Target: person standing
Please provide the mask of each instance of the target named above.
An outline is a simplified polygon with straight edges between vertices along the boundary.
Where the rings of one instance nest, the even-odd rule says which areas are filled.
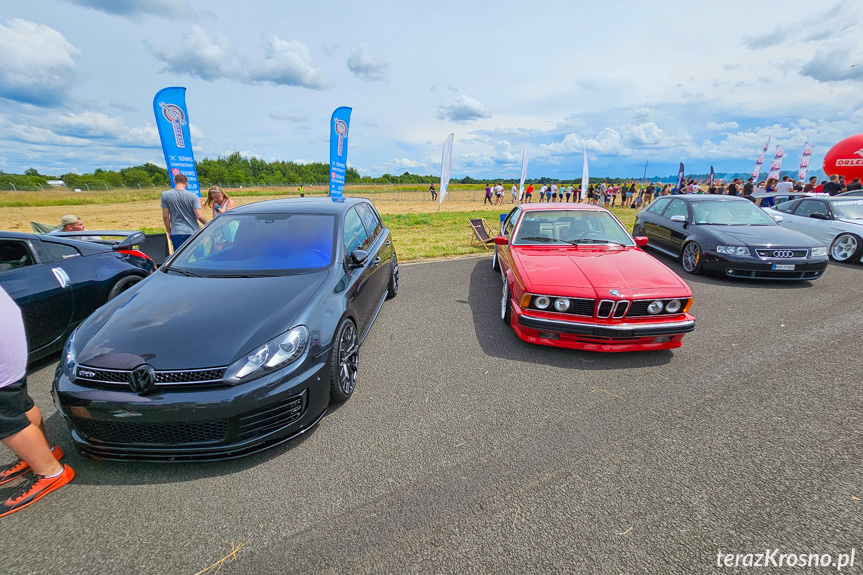
[[[518,197],[518,187],[514,183],[511,188],[511,203],[513,204],[517,203]]]
[[[823,185],[822,191],[832,196],[839,194],[843,188],[839,181],[839,176],[834,174],[830,176],[829,181]]]
[[[490,184],[487,184],[485,190],[485,194],[484,205],[485,207],[486,203],[491,204],[489,205],[494,205],[494,203],[492,199],[492,189]]]
[[[207,198],[205,205],[212,208],[212,217],[214,218],[223,213],[235,207],[235,203],[219,186],[214,186],[209,189]]]
[[[851,183],[846,186],[845,191],[855,191],[859,190],[863,188],[863,184],[861,184],[861,178],[854,178]]]
[[[551,196],[550,195],[551,200],[556,202],[558,198],[558,191],[559,189],[556,183],[552,183],[550,190]]]
[[[174,178],[174,188],[164,191],[161,195],[161,204],[163,220],[166,231],[169,235],[175,252],[198,228],[198,222],[204,225],[208,221],[203,217],[201,201],[197,195],[187,190],[188,180],[184,174],[176,174]]]
[[[75,475],[73,468],[58,461],[64,456],[63,449],[56,445],[50,448],[45,432],[41,413],[28,394],[26,382],[27,346],[22,313],[14,301],[0,286],[0,315],[3,319],[3,328],[0,332],[0,441],[18,456],[18,460],[0,469],[0,485],[22,478],[27,478],[0,506],[0,517],[16,512],[72,481]]]
[[[808,183],[803,186],[803,192],[810,193],[814,193],[817,183],[817,177],[813,176],[814,177],[810,177]]]
[[[528,204],[532,202],[532,197],[533,187],[531,183],[529,183],[525,191],[525,200]]]
[[[494,186],[495,198],[495,205],[503,205],[503,189],[502,182],[500,182]]]
[[[539,201],[540,203],[544,202],[545,198],[545,195],[548,188],[545,184],[543,184],[540,190],[539,195]]]
[[[429,191],[431,195],[431,199],[432,201],[436,200],[438,195],[436,190],[435,187],[434,183],[430,183]]]
[[[565,194],[567,203],[570,202],[570,199],[573,194],[573,185],[571,184],[567,186]]]

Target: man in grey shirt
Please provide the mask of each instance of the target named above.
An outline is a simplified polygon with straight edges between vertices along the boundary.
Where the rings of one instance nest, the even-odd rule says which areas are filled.
[[[161,193],[161,204],[164,224],[166,231],[169,235],[175,252],[198,228],[198,222],[204,225],[208,221],[203,217],[200,198],[195,194],[187,190],[188,180],[186,176],[179,174],[174,176],[174,188]]]

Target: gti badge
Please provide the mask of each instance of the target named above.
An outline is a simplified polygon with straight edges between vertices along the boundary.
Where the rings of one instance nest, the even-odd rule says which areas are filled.
[[[154,369],[148,365],[141,365],[131,372],[129,376],[129,383],[131,390],[142,396],[145,395],[153,390],[155,385],[155,376]]]
[[[612,289],[608,292],[613,296],[619,296],[621,295],[619,291],[615,289]]]

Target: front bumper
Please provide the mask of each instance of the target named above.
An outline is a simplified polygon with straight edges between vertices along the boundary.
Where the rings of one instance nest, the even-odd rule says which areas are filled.
[[[324,353],[318,361],[308,361],[288,374],[280,373],[239,385],[208,388],[184,388],[158,389],[150,395],[140,396],[128,389],[85,387],[72,383],[58,367],[52,391],[57,409],[70,425],[76,448],[85,456],[96,459],[147,461],[207,461],[237,458],[283,443],[312,429],[325,415],[329,400],[329,367]]]
[[[689,314],[682,314],[664,321],[636,322],[626,320],[617,323],[554,319],[526,314],[518,306],[513,306],[512,325],[517,335],[525,341],[542,345],[591,351],[612,352],[620,352],[671,349],[680,347],[683,336],[695,329],[695,318]]]
[[[736,258],[711,252],[704,252],[704,268],[707,270],[720,272],[729,277],[775,280],[808,280],[820,278],[827,267],[830,260],[825,256],[802,258],[767,259],[763,258]],[[774,270],[773,265],[795,265],[793,270]]]

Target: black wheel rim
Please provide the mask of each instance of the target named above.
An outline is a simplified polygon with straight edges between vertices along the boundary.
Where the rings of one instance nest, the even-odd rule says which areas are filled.
[[[396,258],[394,256],[392,263],[392,269],[393,267],[391,283],[392,282],[393,293],[397,293],[399,286],[399,268],[398,263]]]
[[[356,329],[352,322],[348,322],[341,332],[338,344],[339,346],[339,383],[341,391],[347,394],[351,394],[356,385],[358,376],[358,349]]]

